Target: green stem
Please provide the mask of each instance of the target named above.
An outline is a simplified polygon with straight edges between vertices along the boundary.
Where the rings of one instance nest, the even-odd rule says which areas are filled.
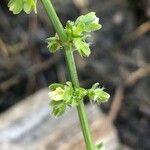
[[[87,117],[84,106],[83,101],[77,108],[79,118],[81,126],[81,127],[85,141],[86,146],[87,150],[94,150],[94,146],[90,130]],[[42,0],[42,3],[47,13],[49,18],[52,22],[57,33],[62,41],[67,41],[67,36],[63,27],[58,17],[52,4],[50,0]],[[72,83],[74,87],[79,87],[79,82],[77,72],[72,49],[68,46],[64,46],[65,57],[66,59],[67,64],[70,77]]]

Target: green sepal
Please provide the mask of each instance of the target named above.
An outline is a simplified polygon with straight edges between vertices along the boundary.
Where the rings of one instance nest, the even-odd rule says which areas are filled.
[[[68,20],[66,24],[66,27],[65,28],[67,32],[69,30],[72,34],[74,26],[74,22],[69,20]]]
[[[88,96],[91,102],[93,101],[100,102],[107,102],[110,97],[110,96],[106,91],[105,93],[104,88],[99,88],[98,85],[99,87],[99,83],[95,83],[92,87],[92,88],[88,90]]]
[[[96,17],[97,18],[95,14],[95,12],[91,12],[85,15],[82,15],[77,18],[75,22],[75,24],[79,24],[77,23],[82,22],[86,24],[90,24],[91,22],[95,21]]]
[[[63,47],[61,46],[59,38],[57,34],[56,33],[55,37],[51,37],[46,39],[46,43],[48,44],[47,48],[48,46],[49,51],[53,53],[57,51],[61,48]]]
[[[10,0],[8,4],[9,10],[13,12],[15,14],[19,14],[23,9],[23,5],[24,5],[22,0]]]
[[[37,12],[36,8],[37,0],[26,0],[26,2],[24,4],[24,11],[28,14],[33,10],[34,10],[36,14]]]
[[[65,31],[67,35],[68,39],[68,41],[72,40],[73,32],[74,22],[70,21],[69,19],[66,24]]]
[[[64,102],[63,104],[63,101],[51,101],[50,106],[52,109],[52,114],[57,117],[61,116],[62,115],[63,115],[66,110],[66,106]]]
[[[48,48],[51,53],[54,53],[60,49],[61,47],[57,42],[53,42],[48,44]]]
[[[10,0],[8,4],[9,10],[13,12],[15,14],[19,14],[23,9],[28,15],[31,11],[35,11],[33,12],[37,13],[36,9],[37,1],[38,0]]]
[[[79,87],[81,88],[77,88],[76,91],[76,97],[77,101],[76,99],[78,105],[84,98],[87,94],[87,90],[83,88]]]
[[[81,57],[88,57],[90,55],[91,51],[89,47],[89,44],[79,39],[75,39],[74,41],[74,45],[75,47],[78,51]]]
[[[92,87],[92,89],[94,89],[98,88],[99,84],[100,83],[95,83]]]
[[[77,17],[76,23],[77,25],[81,23],[81,22],[84,23],[85,27],[84,28],[84,32],[90,32],[95,31],[101,29],[102,25],[100,24],[99,23],[99,19],[100,18],[96,17],[95,12],[91,12],[85,15],[83,15],[78,18]]]
[[[76,36],[81,36],[85,30],[86,27],[84,23],[83,22],[79,22],[76,27],[74,31],[73,30],[73,35]]]
[[[102,90],[99,90],[97,91],[98,99],[100,102],[107,102],[110,97],[110,95],[106,92]]]
[[[49,85],[49,89],[53,91],[54,90],[58,87],[61,87],[63,90],[64,86],[63,84],[56,83],[52,83],[54,84]]]
[[[102,25],[100,24],[95,23],[91,23],[91,24],[85,26],[85,30],[86,32],[90,32],[98,30],[102,28]]]
[[[70,106],[72,103],[72,96],[74,91],[71,83],[69,82],[66,83],[68,84],[64,86],[64,92],[65,90],[64,95],[64,100],[66,104]]]

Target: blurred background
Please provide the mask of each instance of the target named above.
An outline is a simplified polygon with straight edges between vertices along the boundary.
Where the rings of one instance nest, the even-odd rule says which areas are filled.
[[[80,14],[84,14],[90,11],[95,11],[103,27],[100,31],[93,33],[92,37],[90,41],[91,45],[92,53],[90,58],[83,59],[75,53],[75,57],[80,81],[83,87],[90,87],[93,83],[98,82],[105,87],[107,92],[111,94],[109,102],[93,108],[94,113],[99,113],[105,116],[113,127],[116,133],[119,144],[126,145],[126,149],[141,150],[150,150],[150,63],[150,0],[62,0],[52,0],[64,25],[67,20],[75,20]],[[13,15],[8,9],[6,0],[0,0],[0,114],[0,142],[5,148],[9,150],[9,141],[16,142],[13,137],[22,132],[14,127],[18,126],[20,130],[27,132],[26,128],[21,129],[20,119],[27,115],[31,118],[26,117],[22,122],[23,126],[28,126],[28,133],[34,126],[34,130],[39,123],[38,116],[44,122],[47,116],[47,107],[45,112],[45,106],[42,107],[41,99],[37,106],[35,112],[30,116],[29,110],[36,102],[34,99],[41,97],[42,101],[47,101],[47,97],[45,98],[47,91],[46,87],[51,83],[56,82],[64,83],[68,77],[66,69],[66,65],[62,53],[52,54],[47,50],[45,39],[54,35],[55,32],[44,11],[39,1],[37,15],[33,14],[27,15],[23,13],[19,15]],[[35,141],[38,136],[45,134],[47,130],[51,130],[55,126],[50,123],[51,125],[37,135],[26,139],[26,143],[29,141]],[[53,135],[57,135],[57,131],[48,136],[51,140]],[[60,148],[53,148],[51,144],[47,149],[56,150]],[[88,101],[86,101],[87,107],[91,110],[88,105]],[[33,93],[39,94],[31,97]],[[32,125],[27,125],[30,120]],[[67,150],[67,148],[61,148],[61,150]],[[32,116],[37,119],[31,120]],[[52,122],[58,124],[57,120]],[[100,111],[95,112],[96,108]],[[40,113],[39,109],[43,108]],[[92,120],[94,116],[91,115]],[[13,149],[18,150],[17,147]],[[2,149],[0,144],[0,150]]]

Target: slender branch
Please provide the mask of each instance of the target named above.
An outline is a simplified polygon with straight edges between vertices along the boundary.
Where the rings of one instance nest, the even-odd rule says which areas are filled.
[[[88,123],[87,115],[86,115],[84,106],[83,101],[77,108],[79,118],[81,126],[81,127],[85,141],[86,146],[87,150],[95,150],[90,130]],[[67,40],[67,36],[63,27],[56,13],[50,0],[41,0],[44,7],[50,20],[51,20],[57,33],[62,41],[66,41]],[[79,82],[77,74],[76,67],[75,63],[72,49],[68,46],[64,46],[64,51],[69,73],[71,81],[74,87],[79,87]]]

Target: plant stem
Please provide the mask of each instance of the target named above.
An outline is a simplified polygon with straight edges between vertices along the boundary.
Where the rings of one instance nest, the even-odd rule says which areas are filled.
[[[77,109],[80,122],[82,131],[84,137],[87,150],[94,150],[94,146],[90,130],[87,117],[84,106],[83,101],[81,104],[77,106]],[[42,3],[46,11],[49,18],[52,22],[56,31],[60,38],[63,42],[67,41],[67,36],[63,27],[63,26],[60,21],[52,4],[50,0],[42,0]],[[74,87],[79,87],[79,82],[75,63],[72,49],[67,45],[65,46],[64,47],[64,51],[69,73],[71,81]]]

